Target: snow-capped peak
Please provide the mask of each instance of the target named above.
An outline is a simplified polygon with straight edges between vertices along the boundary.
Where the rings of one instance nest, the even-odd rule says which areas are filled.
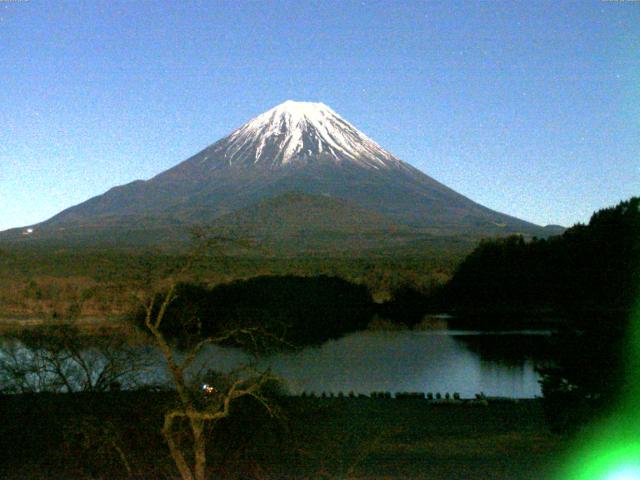
[[[224,148],[224,159],[230,164],[267,164],[271,166],[285,165],[299,161],[306,162],[313,158],[329,159],[337,163],[347,161],[355,162],[362,166],[375,169],[396,166],[401,162],[359,131],[330,108],[323,103],[301,102],[289,100],[259,115],[238,129],[213,147]]]

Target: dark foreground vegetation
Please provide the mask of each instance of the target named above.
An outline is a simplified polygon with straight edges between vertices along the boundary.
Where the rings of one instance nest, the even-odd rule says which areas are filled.
[[[394,400],[362,398],[315,398],[281,397],[276,402],[282,414],[271,418],[261,406],[249,400],[237,403],[231,416],[209,431],[208,477],[231,479],[338,478],[379,479],[383,478],[466,479],[508,478],[513,480],[550,478],[559,456],[560,439],[545,429],[540,403],[536,401],[470,406],[433,406],[420,399]],[[1,478],[176,478],[177,474],[161,433],[163,410],[176,399],[172,393],[138,391],[85,394],[38,394],[0,397]]]

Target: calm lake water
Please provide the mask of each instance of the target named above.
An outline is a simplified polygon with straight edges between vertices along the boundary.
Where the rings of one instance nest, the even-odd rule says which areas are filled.
[[[287,391],[293,394],[308,393],[357,393],[368,394],[374,391],[452,393],[457,392],[463,397],[471,397],[483,391],[487,396],[503,396],[517,398],[530,398],[542,395],[534,367],[537,361],[543,360],[548,346],[550,331],[491,332],[448,330],[433,331],[357,332],[336,340],[329,341],[318,347],[309,347],[297,352],[277,354],[261,361],[258,368],[271,367],[273,372],[284,381]],[[194,371],[211,369],[227,371],[248,361],[247,356],[236,349],[213,346],[203,351],[194,365]],[[163,383],[167,379],[160,352],[154,352],[156,367],[144,377],[150,383]]]
[[[445,331],[358,332],[327,342],[319,347],[310,347],[299,352],[275,355],[260,363],[262,367],[270,366],[275,374],[282,378],[290,393],[347,393],[351,392],[368,394],[374,391],[407,392],[459,393],[463,397],[471,397],[483,391],[487,396],[505,396],[515,398],[532,398],[541,394],[534,363],[543,359],[548,345],[550,332],[542,331],[508,332]],[[228,370],[242,362],[244,356],[233,349],[213,348],[201,356],[201,366],[216,364]]]

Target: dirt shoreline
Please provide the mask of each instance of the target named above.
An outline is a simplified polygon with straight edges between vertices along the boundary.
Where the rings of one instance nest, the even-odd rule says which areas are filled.
[[[62,326],[72,326],[82,331],[93,331],[101,329],[120,330],[127,325],[125,317],[98,317],[62,318],[58,319],[38,317],[0,317],[0,333],[5,333],[18,332],[27,329],[33,329],[45,327]]]

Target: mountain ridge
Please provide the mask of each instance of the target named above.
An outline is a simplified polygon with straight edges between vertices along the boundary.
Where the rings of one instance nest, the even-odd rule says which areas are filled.
[[[474,202],[392,155],[324,104],[319,103],[287,101],[261,114],[203,150],[148,180],[139,180],[113,188],[106,192],[65,210],[41,223],[30,227],[33,231],[26,235],[24,229],[13,232],[13,237],[23,239],[38,231],[40,237],[52,232],[88,229],[104,224],[117,228],[118,224],[135,228],[136,222],[147,225],[153,218],[156,226],[167,225],[178,227],[212,222],[235,211],[251,207],[267,199],[295,191],[309,195],[340,199],[355,207],[374,212],[399,226],[445,234],[498,235],[512,233],[547,236],[544,228],[502,213],[496,212]],[[91,241],[91,234],[86,231],[87,241]]]

